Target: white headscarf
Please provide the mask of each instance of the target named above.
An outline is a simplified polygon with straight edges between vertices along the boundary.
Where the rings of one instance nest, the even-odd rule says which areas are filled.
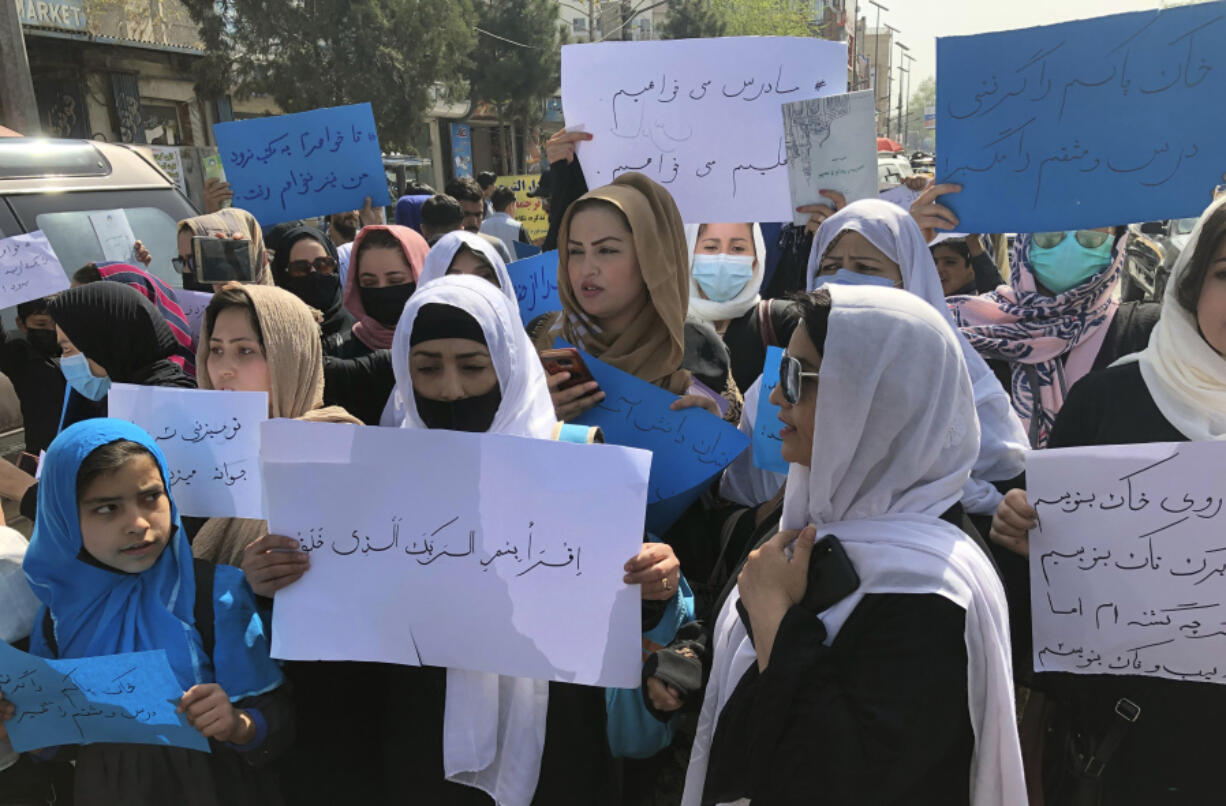
[[[466,670],[448,669],[443,736],[445,778],[486,791],[500,806],[529,806],[536,788],[544,746],[548,703],[548,682]],[[391,350],[397,395],[405,413],[402,428],[426,428],[417,411],[409,369],[410,340],[416,315],[423,305],[437,303],[460,308],[481,325],[503,397],[488,433],[550,439],[556,419],[543,368],[525,332],[515,305],[487,280],[467,275],[440,277],[417,290],[408,302],[396,329]]]
[[[512,281],[502,258],[488,241],[478,235],[462,230],[445,233],[430,250],[425,260],[421,274],[417,282],[419,288],[427,283],[447,275],[449,269],[460,247],[467,247],[483,256],[493,268],[500,287],[504,294],[513,301],[518,312],[518,302]]]
[[[856,593],[820,614],[830,645],[865,593],[938,594],[966,609],[969,715],[975,738],[970,781],[970,801],[974,806],[1023,805],[1026,795],[1014,708],[1007,612],[1003,589],[989,560],[965,533],[939,518],[959,497],[979,450],[972,388],[954,331],[930,306],[899,290],[871,287],[829,286],[833,303],[821,363],[810,466],[791,464],[781,528],[797,530],[815,523],[819,535],[834,534],[840,539],[862,582]],[[687,775],[683,806],[701,804],[711,742],[719,715],[735,687],[757,656],[735,608],[740,592],[735,588],[720,612],[713,636],[714,660]]]
[[[849,230],[858,232],[900,267],[904,289],[928,302],[956,332],[974,388],[975,404],[981,426],[981,449],[960,502],[968,513],[986,515],[993,514],[1003,495],[989,482],[1009,480],[1022,473],[1029,440],[1004,388],[983,359],[958,330],[945,298],[938,271],[918,226],[908,212],[894,204],[876,199],[853,202],[824,221],[814,240],[807,267],[807,288],[813,291],[821,258],[840,233]]]
[[[1226,358],[1216,352],[1201,335],[1195,314],[1186,310],[1176,298],[1178,288],[1189,269],[1206,221],[1226,203],[1224,195],[1205,210],[1173,267],[1165,289],[1161,317],[1151,334],[1147,349],[1118,360],[1116,365],[1139,361],[1142,377],[1155,403],[1166,419],[1191,441],[1226,440]]]
[[[761,229],[757,223],[753,223],[751,227],[755,256],[753,274],[751,279],[736,297],[725,302],[718,302],[704,298],[692,273],[696,246],[700,227],[705,225],[687,224],[684,228],[691,271],[688,316],[695,319],[710,323],[735,319],[743,315],[760,301],[759,291],[763,282],[766,256],[765,244]]]

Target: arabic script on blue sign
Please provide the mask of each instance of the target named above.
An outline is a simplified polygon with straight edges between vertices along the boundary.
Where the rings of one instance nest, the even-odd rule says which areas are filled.
[[[749,438],[732,425],[703,409],[695,407],[674,411],[669,408],[677,396],[583,353],[582,357],[605,396],[603,401],[574,420],[577,424],[601,427],[608,443],[650,450],[653,454],[649,483],[646,525],[649,532],[659,536],[699,497],[716,475],[741,454],[750,444]],[[558,347],[572,347],[559,338],[554,344]]]
[[[13,748],[20,752],[45,748],[101,742],[174,746],[209,752],[208,740],[175,711],[183,694],[163,650],[58,660],[49,660],[30,655],[0,641],[0,692],[15,708],[15,715],[5,723]]]
[[[509,264],[507,268],[516,292],[522,321],[525,325],[541,314],[561,310],[562,306],[557,288],[558,253],[555,249]]]
[[[753,462],[756,467],[776,473],[785,474],[789,472],[788,463],[783,459],[781,451],[782,441],[779,432],[782,423],[777,419],[781,408],[769,402],[771,394],[779,382],[779,370],[784,349],[771,345],[767,350],[765,362],[761,377],[757,408],[755,412],[753,444]]]
[[[1226,3],[1216,2],[1124,14],[1014,31],[937,40],[938,181],[963,184],[963,191],[942,198],[959,216],[959,230],[967,232],[1027,232],[1081,229],[1144,221],[1198,216],[1208,204],[1224,170],[1220,141],[1226,128]]]
[[[251,212],[263,226],[362,208],[367,196],[376,208],[391,203],[372,108],[366,103],[286,115],[215,124],[213,128],[228,179],[234,191],[233,205]]]

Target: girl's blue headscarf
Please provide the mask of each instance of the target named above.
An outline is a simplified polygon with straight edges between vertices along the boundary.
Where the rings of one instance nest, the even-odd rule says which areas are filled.
[[[38,518],[22,567],[36,595],[51,612],[59,658],[86,657],[158,649],[165,650],[175,675],[185,690],[196,684],[217,682],[233,700],[272,690],[282,682],[280,671],[269,657],[268,643],[251,594],[237,568],[217,566],[214,581],[215,644],[212,658],[206,656],[194,619],[196,588],[192,554],[173,497],[170,502],[172,534],[154,566],[137,575],[108,569],[81,558],[84,551],[77,502],[77,475],[82,462],[98,447],[124,439],[145,447],[157,461],[167,492],[170,488],[165,458],[151,436],[130,422],[100,417],[77,423],[61,432],[48,448],[42,467],[38,493]],[[31,637],[31,652],[40,655],[52,655],[37,625]]]
[[[402,196],[398,201],[395,212],[395,224],[410,227],[420,234],[422,230],[422,224],[421,209],[425,202],[433,197],[427,195],[417,195],[413,196]]]

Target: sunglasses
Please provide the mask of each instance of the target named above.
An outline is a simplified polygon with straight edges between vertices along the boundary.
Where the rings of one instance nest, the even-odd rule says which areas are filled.
[[[171,262],[176,271],[181,274],[188,274],[194,272],[194,256],[185,257],[176,257],[171,259]]]
[[[1053,248],[1066,239],[1069,234],[1073,234],[1079,244],[1085,248],[1094,249],[1101,247],[1110,238],[1112,234],[1093,230],[1079,230],[1074,232],[1063,231],[1034,233],[1032,237],[1034,244],[1042,248]]]
[[[312,261],[304,260],[291,261],[287,265],[287,272],[292,277],[299,278],[307,276],[312,270],[320,274],[329,275],[333,274],[337,268],[337,261],[331,257],[321,256]]]
[[[791,405],[797,405],[803,390],[803,381],[807,378],[819,378],[819,372],[805,372],[799,359],[790,356],[785,353],[781,359],[779,375],[779,387],[786,401]]]

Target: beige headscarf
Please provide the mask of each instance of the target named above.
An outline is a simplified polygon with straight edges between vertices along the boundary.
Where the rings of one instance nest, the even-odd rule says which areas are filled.
[[[205,236],[242,234],[250,243],[254,273],[253,285],[274,286],[274,280],[267,260],[262,229],[253,215],[244,210],[236,208],[225,208],[216,213],[185,219],[179,222],[177,232],[187,228],[196,236]]]
[[[610,365],[677,394],[684,394],[692,382],[689,371],[680,368],[684,354],[684,323],[689,304],[690,275],[684,228],[677,206],[668,191],[640,173],[628,173],[620,176],[611,184],[588,192],[578,202],[595,199],[610,203],[625,215],[631,229],[641,273],[649,298],[628,329],[620,333],[606,333],[580,306],[569,281],[566,243],[575,204],[566,212],[559,229],[558,290],[564,310],[555,315],[549,327],[541,328],[535,344],[538,350],[551,347],[556,334]]]
[[[251,300],[256,314],[269,368],[269,416],[273,418],[293,418],[305,421],[362,424],[342,407],[323,407],[324,374],[319,328],[311,309],[293,294],[276,286],[248,285],[239,286]],[[193,555],[220,564],[241,565],[242,553],[247,545],[267,533],[267,521],[253,519],[213,518],[206,523],[193,541]],[[197,357],[199,389],[213,389],[207,367],[211,330],[207,316],[202,323]]]

